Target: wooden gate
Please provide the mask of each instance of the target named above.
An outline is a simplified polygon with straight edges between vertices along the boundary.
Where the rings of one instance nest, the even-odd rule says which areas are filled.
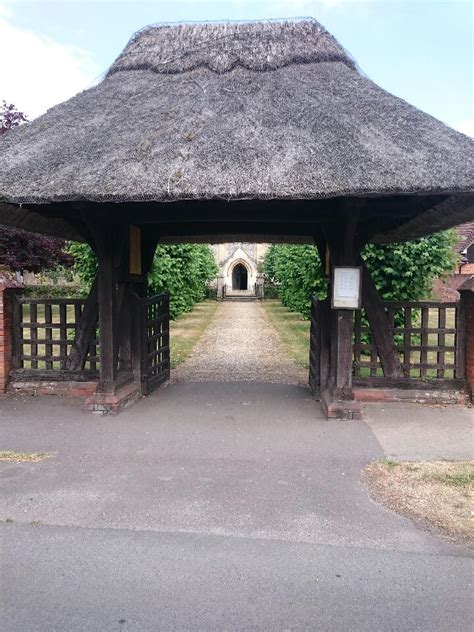
[[[142,394],[147,395],[170,377],[170,348],[169,325],[169,298],[167,294],[161,294],[141,299],[141,307],[142,357],[141,386]]]
[[[444,303],[429,301],[383,302],[395,348],[401,364],[403,376],[396,378],[385,376],[364,308],[355,312],[353,332],[353,355],[352,372],[355,385],[366,387],[422,388],[465,388],[466,338],[466,306],[462,300],[458,302]],[[312,296],[311,308],[309,375],[309,384],[314,397],[318,398],[320,394],[320,385],[325,382],[325,371],[329,361],[330,349],[322,343],[320,332],[322,319],[327,318],[326,313],[329,307]]]
[[[418,380],[422,382],[435,382],[440,386],[449,386],[456,385],[455,380],[463,380],[465,376],[465,315],[462,302],[406,301],[407,302],[385,301],[384,306],[403,371],[403,377],[399,382]],[[380,361],[364,309],[356,311],[354,323],[354,354],[353,373],[355,378],[376,385],[383,373]]]
[[[319,319],[319,303],[316,297],[311,297],[311,311],[310,334],[309,376],[309,386],[314,397],[318,398],[320,394],[320,350]]]
[[[98,331],[96,321],[92,320],[91,338],[83,357],[81,367],[71,368],[70,363],[71,353],[82,316],[87,308],[85,299],[36,298],[14,296],[12,304],[13,334],[12,375],[13,379],[59,380],[73,380],[86,381],[98,379],[99,375],[98,369],[100,364]]]

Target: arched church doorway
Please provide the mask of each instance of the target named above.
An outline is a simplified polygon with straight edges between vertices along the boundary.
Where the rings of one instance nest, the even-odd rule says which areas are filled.
[[[234,266],[232,273],[232,290],[248,290],[248,275],[246,267],[243,264],[239,263]]]

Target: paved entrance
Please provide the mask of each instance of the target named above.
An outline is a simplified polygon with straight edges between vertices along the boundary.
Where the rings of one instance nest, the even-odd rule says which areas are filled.
[[[465,550],[446,543],[371,501],[360,479],[361,467],[385,454],[369,426],[362,421],[330,422],[323,418],[305,386],[252,383],[178,383],[157,391],[117,417],[97,418],[80,412],[76,403],[55,398],[4,398],[0,411],[0,432],[5,449],[48,452],[52,457],[40,463],[0,463],[3,497],[0,516],[13,522],[0,525],[3,542],[2,628],[9,632],[20,630],[230,630],[430,630],[457,632],[472,627],[469,583],[472,564]],[[452,408],[452,427],[462,409]],[[416,423],[416,406],[406,414]],[[374,404],[369,415],[378,415]]]
[[[211,324],[195,348],[190,358],[182,365],[172,372],[172,381],[255,382],[308,385],[308,371],[289,358],[277,333],[271,324],[261,303],[257,301],[230,301],[220,303]]]

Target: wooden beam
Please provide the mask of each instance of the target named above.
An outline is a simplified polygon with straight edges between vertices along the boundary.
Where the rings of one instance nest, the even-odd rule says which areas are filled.
[[[83,371],[90,343],[94,336],[97,325],[98,317],[98,281],[96,276],[85,303],[78,326],[75,333],[73,344],[66,361],[65,369],[71,371]]]
[[[87,218],[94,249],[98,262],[97,280],[98,298],[99,334],[100,356],[100,377],[99,390],[103,392],[112,392],[117,379],[118,367],[118,326],[119,316],[117,308],[117,267],[119,263],[119,253],[124,249],[112,227],[95,223]]]
[[[111,251],[107,254],[103,253],[99,255],[98,278],[99,315],[100,331],[100,369],[101,385],[103,390],[107,391],[113,388],[113,384],[117,377],[117,362],[118,358],[117,337],[116,333],[118,325],[114,267]]]
[[[335,377],[335,396],[342,399],[352,399],[352,373],[353,351],[352,343],[353,321],[353,310],[333,310],[335,323],[336,335],[335,362],[336,366]]]
[[[157,245],[157,239],[155,239],[151,236],[143,235],[142,233],[142,273],[145,284],[147,280],[146,277],[150,271],[153,263],[153,260]]]
[[[330,298],[328,297],[320,303],[319,321],[320,329],[319,336],[320,334],[320,367],[319,371],[320,385],[320,390],[322,391],[329,388],[331,351],[330,346],[330,325],[331,313]]]
[[[122,291],[118,293],[121,294],[120,303],[117,307],[119,315],[117,333],[118,335],[117,346],[119,350],[119,371],[131,372],[133,367],[132,364],[133,345],[132,338],[132,320],[135,316],[132,312],[134,305],[132,298],[131,284],[123,284]]]
[[[385,377],[398,378],[403,377],[403,371],[393,338],[390,323],[384,308],[381,298],[363,259],[360,257],[358,262],[362,269],[362,303],[366,313]]]
[[[352,392],[353,330],[353,310],[331,309],[331,284],[333,267],[337,265],[353,265],[357,256],[356,239],[358,224],[358,204],[355,209],[341,203],[331,222],[323,222],[322,228],[330,253],[330,273],[329,296],[321,305],[321,356],[320,368],[321,402],[324,410],[328,417],[350,419],[361,418],[361,404],[355,400]],[[322,252],[323,242],[318,245]]]

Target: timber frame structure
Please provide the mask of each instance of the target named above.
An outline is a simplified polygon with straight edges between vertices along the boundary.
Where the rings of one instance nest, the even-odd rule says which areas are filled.
[[[146,278],[157,243],[250,241],[316,244],[330,280],[334,266],[363,266],[363,302],[385,378],[397,380],[404,375],[385,308],[359,253],[368,242],[385,243],[414,239],[474,218],[474,142],[384,91],[362,75],[343,47],[316,20],[289,20],[273,22],[167,25],[146,28],[133,37],[101,83],[48,112],[44,117],[0,137],[0,223],[90,243],[98,259],[98,275],[82,312],[65,368],[73,372],[83,368],[99,322],[100,383],[90,407],[116,406],[135,391],[143,393],[140,345],[141,306],[146,298]],[[328,416],[352,418],[360,416],[360,406],[352,393],[353,311],[332,308],[328,299],[318,306],[317,352],[321,358],[317,376],[320,399]],[[139,113],[132,106],[135,93],[142,99]],[[133,129],[124,128],[123,122],[133,118]]]

